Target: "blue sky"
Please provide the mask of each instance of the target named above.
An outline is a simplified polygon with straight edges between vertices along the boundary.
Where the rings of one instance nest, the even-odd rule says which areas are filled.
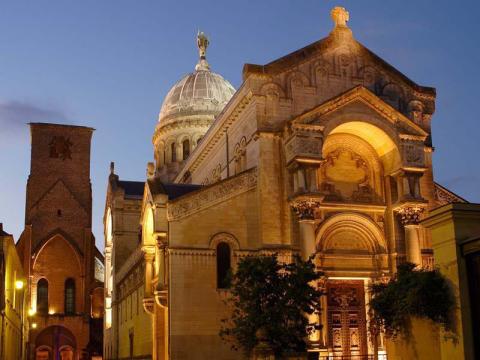
[[[23,228],[26,180],[28,176],[30,151],[28,122],[57,122],[91,126],[95,128],[92,151],[93,223],[98,247],[103,248],[102,216],[110,161],[115,161],[116,171],[123,179],[144,180],[147,161],[153,160],[151,138],[163,98],[171,86],[185,73],[192,71],[197,60],[195,37],[198,28],[210,36],[211,43],[207,56],[213,70],[220,73],[236,87],[240,86],[243,63],[264,64],[326,36],[332,27],[329,11],[335,5],[345,6],[350,13],[350,26],[359,41],[418,83],[437,88],[437,108],[432,122],[434,147],[434,172],[436,180],[473,202],[480,202],[480,160],[478,100],[480,77],[480,32],[477,19],[480,7],[477,2],[427,1],[352,1],[286,0],[238,1],[90,0],[76,1],[54,0],[3,0],[0,11],[0,219],[17,240]]]

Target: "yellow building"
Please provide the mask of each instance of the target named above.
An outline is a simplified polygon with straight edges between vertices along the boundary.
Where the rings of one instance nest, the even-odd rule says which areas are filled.
[[[27,293],[26,280],[24,276],[22,264],[16,250],[15,244],[12,236],[4,231],[0,222],[0,239],[1,243],[0,252],[0,270],[1,274],[0,283],[0,308],[1,314],[0,343],[0,360],[23,359],[27,359],[26,346],[28,339],[28,321],[26,317],[26,309]]]
[[[229,291],[223,277],[244,256],[275,253],[288,257],[299,252],[304,258],[314,254],[318,269],[325,272],[327,279],[320,284],[326,292],[321,316],[310,319],[324,326],[310,336],[310,351],[345,357],[372,355],[376,347],[381,355],[387,353],[383,336],[374,344],[367,332],[369,324],[368,307],[370,283],[388,278],[395,272],[397,264],[406,260],[425,267],[433,266],[431,237],[420,222],[433,208],[459,198],[434,182],[432,167],[431,121],[435,106],[435,89],[417,84],[381,59],[355,39],[348,25],[349,12],[337,6],[330,14],[335,25],[328,36],[266,65],[246,64],[243,69],[243,82],[237,91],[222,77],[211,70],[206,55],[209,42],[202,32],[198,36],[199,59],[194,71],[174,85],[163,102],[153,137],[155,163],[148,163],[146,182],[121,182],[112,170],[105,209],[106,259],[106,280],[141,269],[143,278],[143,307],[152,331],[152,359],[237,359],[243,357],[223,343],[218,335],[222,320],[230,311],[223,302]],[[142,266],[136,265],[139,260],[123,261],[119,268],[114,257],[107,256],[126,248],[136,260],[140,249],[143,255]],[[127,339],[126,335],[112,335],[106,325],[105,336],[110,337],[112,346]],[[119,318],[111,315],[111,328],[123,327]],[[122,358],[118,350],[106,359]],[[114,292],[119,283],[114,279],[109,286]],[[135,194],[135,203],[128,199],[128,193]],[[134,322],[124,322],[137,332]],[[112,315],[115,302],[121,299],[111,300]]]

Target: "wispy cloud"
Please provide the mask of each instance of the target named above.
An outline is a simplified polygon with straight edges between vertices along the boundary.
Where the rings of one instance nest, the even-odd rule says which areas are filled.
[[[68,116],[62,111],[53,107],[44,107],[30,102],[14,101],[0,101],[0,126],[5,130],[15,130],[21,127],[24,127],[26,123],[33,122],[53,122],[68,123]]]

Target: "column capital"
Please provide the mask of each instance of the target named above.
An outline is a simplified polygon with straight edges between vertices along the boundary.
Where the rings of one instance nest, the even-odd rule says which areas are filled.
[[[153,259],[155,256],[155,247],[153,246],[142,246],[142,251],[144,252],[144,256],[146,260],[153,260]]]
[[[291,200],[290,205],[292,209],[295,213],[300,221],[310,221],[314,220],[315,216],[315,210],[321,205],[321,201],[324,197],[319,194],[311,194],[311,196],[306,195],[298,196]]]
[[[421,215],[425,212],[426,208],[426,204],[406,204],[394,210],[394,211],[398,217],[403,226],[414,225],[418,225],[421,219]]]

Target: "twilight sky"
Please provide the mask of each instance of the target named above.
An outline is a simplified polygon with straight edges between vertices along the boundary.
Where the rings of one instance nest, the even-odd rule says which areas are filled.
[[[115,161],[117,174],[125,180],[144,180],[146,163],[153,160],[151,138],[162,101],[169,88],[186,73],[192,71],[197,60],[195,40],[197,29],[205,31],[211,40],[207,55],[211,67],[239,88],[243,63],[264,64],[326,36],[332,28],[329,12],[336,5],[345,6],[350,13],[350,25],[356,39],[419,84],[437,87],[437,109],[432,121],[434,147],[434,172],[436,180],[472,202],[480,202],[480,145],[479,138],[480,30],[478,26],[479,3],[473,1],[453,2],[448,0],[424,1],[401,1],[237,0],[168,1],[164,0],[88,0],[76,1],[54,0],[3,0],[0,12],[0,221],[18,240],[24,224],[25,188],[29,171],[30,151],[28,122],[55,122],[90,126],[96,129],[93,138],[91,173],[93,189],[93,229],[99,248],[103,249],[102,219],[110,161]]]

